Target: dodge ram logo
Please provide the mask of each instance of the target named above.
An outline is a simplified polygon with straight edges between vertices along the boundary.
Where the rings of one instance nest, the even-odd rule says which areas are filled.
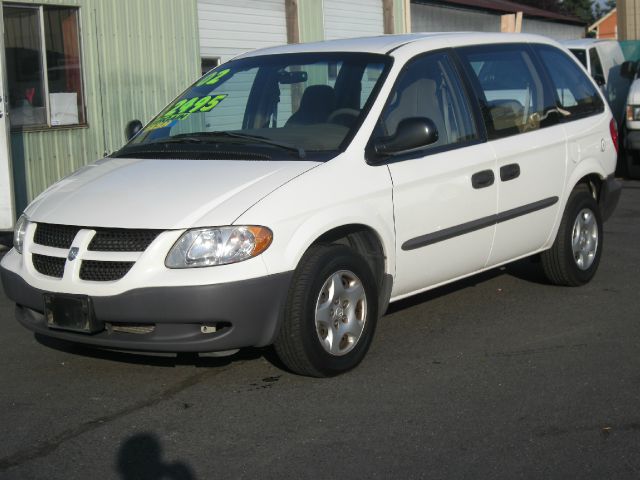
[[[77,256],[79,252],[79,248],[77,247],[72,247],[69,252],[67,259],[70,261],[73,261]]]

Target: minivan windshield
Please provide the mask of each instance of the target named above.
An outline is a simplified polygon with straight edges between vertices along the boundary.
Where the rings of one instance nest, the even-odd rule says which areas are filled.
[[[361,53],[317,53],[311,53],[258,56],[228,62],[210,71],[171,103],[122,149],[113,155],[117,157],[202,158],[232,158],[233,156],[266,159],[327,159],[344,149],[363,120],[388,70],[391,60],[389,56]]]

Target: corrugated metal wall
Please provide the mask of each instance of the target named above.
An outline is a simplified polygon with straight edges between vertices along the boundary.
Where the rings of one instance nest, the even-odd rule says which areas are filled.
[[[585,35],[585,28],[580,26],[543,21],[524,18],[522,26],[522,31],[526,33],[533,33],[547,36],[557,40],[566,40],[583,38]]]
[[[300,43],[319,41],[324,39],[323,4],[322,0],[298,0],[298,19],[300,39]]]
[[[411,23],[413,32],[462,31],[474,31],[499,32],[501,27],[501,16],[497,14],[452,7],[411,3]],[[558,40],[575,39],[584,37],[585,29],[580,26],[533,19],[524,17],[522,25],[522,32],[533,33],[547,36]]]
[[[342,38],[346,36],[375,35],[383,33],[383,13],[382,0],[297,0],[300,43],[325,40],[333,38]],[[405,33],[405,8],[409,1],[403,0],[393,0],[393,9],[395,33]],[[335,20],[344,24],[343,28],[350,35],[343,34],[338,36],[331,32],[327,32],[327,28],[332,29],[331,23]],[[363,22],[360,17],[364,18],[364,30],[362,26]],[[354,10],[353,5],[358,6]],[[339,18],[340,14],[345,18]],[[338,8],[334,8],[336,4]]]
[[[27,0],[20,3],[80,6],[83,70],[88,127],[46,130],[33,132],[11,133],[17,207],[21,208],[54,181],[120,147],[124,141],[123,127],[131,119],[148,120],[163,106],[190,84],[199,74],[200,66],[196,0],[66,0],[51,0],[37,1]]]
[[[347,2],[343,0],[323,0],[324,18],[324,25],[325,39],[330,40],[343,38],[380,35],[384,34],[383,11],[382,0],[351,0]]]
[[[492,14],[464,9],[411,3],[411,32],[418,32],[462,31],[474,31],[499,32],[501,23],[500,16]]]
[[[241,2],[234,0],[198,0],[200,40],[200,52],[203,57],[220,57],[222,62],[226,61],[239,54],[250,50],[287,43],[287,33],[284,0],[245,0]]]

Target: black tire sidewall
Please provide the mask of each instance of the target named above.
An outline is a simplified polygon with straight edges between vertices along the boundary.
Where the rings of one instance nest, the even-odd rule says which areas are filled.
[[[335,375],[351,369],[358,365],[366,354],[371,344],[375,331],[378,315],[376,285],[373,274],[365,260],[347,247],[335,246],[324,251],[320,258],[315,260],[310,284],[306,286],[299,285],[306,289],[300,328],[305,351],[311,364],[319,371],[326,375]],[[367,314],[365,327],[357,344],[350,352],[341,356],[334,356],[325,351],[321,344],[317,334],[315,322],[315,311],[317,299],[326,280],[332,275],[341,270],[347,270],[353,272],[361,281],[365,290],[367,305]]]
[[[569,200],[569,204],[566,210],[566,215],[564,233],[564,258],[566,259],[568,272],[573,278],[574,284],[586,284],[592,279],[596,272],[600,262],[603,246],[603,225],[600,210],[596,201],[587,191],[576,191]],[[598,232],[598,242],[595,257],[593,262],[589,268],[585,270],[580,269],[575,261],[572,246],[572,241],[573,227],[576,219],[580,211],[586,208],[592,211],[596,219]]]

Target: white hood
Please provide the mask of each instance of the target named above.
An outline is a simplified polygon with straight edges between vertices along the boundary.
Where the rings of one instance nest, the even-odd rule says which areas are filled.
[[[185,160],[105,158],[76,172],[53,185],[32,202],[25,212],[32,221],[79,226],[160,229],[177,229],[201,226],[217,226],[230,224],[247,209],[281,185],[319,164],[306,161],[237,161],[215,160]]]

